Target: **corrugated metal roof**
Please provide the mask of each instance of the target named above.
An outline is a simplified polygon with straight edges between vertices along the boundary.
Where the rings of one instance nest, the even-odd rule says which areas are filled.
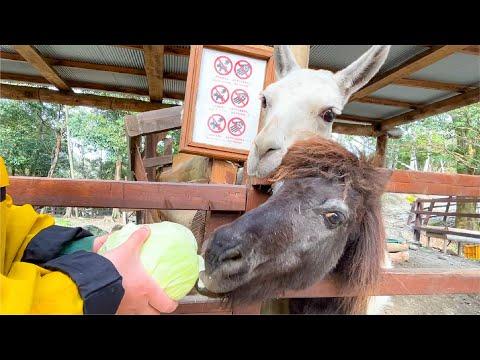
[[[19,74],[25,75],[40,76],[40,73],[33,67],[28,63],[27,62],[23,62],[15,61],[4,59],[0,59],[0,72]]]
[[[185,93],[186,83],[185,81],[176,80],[168,79],[164,79],[164,92],[167,93],[178,93],[183,94]]]
[[[139,69],[144,69],[144,55],[141,49],[120,47],[111,45],[37,45],[36,47],[41,54],[52,58],[81,61],[91,63],[129,67]],[[449,83],[478,86],[480,82],[480,56],[456,53],[409,76],[410,78],[445,82]],[[139,89],[145,91],[149,89],[146,76],[101,71],[60,66],[54,66],[60,76],[67,80],[107,85],[113,87],[121,87]],[[372,45],[312,45],[310,55],[310,66],[340,69],[348,65],[364,53]],[[390,85],[375,92],[369,96],[425,105],[434,102],[456,95],[452,92],[395,85]],[[395,116],[409,111],[409,109],[375,104],[354,102],[347,105],[344,110],[344,114],[380,119]],[[429,48],[418,45],[393,45],[387,60],[385,64],[379,72],[382,73],[400,65],[407,60]],[[41,76],[28,62],[0,59],[1,72]],[[187,74],[189,57],[167,54],[164,57],[164,69],[165,73],[182,74]],[[164,79],[164,93],[184,94],[186,82],[177,80]],[[10,45],[0,45],[0,50],[8,52],[16,52]],[[177,48],[188,48],[188,45],[181,45]]]
[[[11,45],[0,45],[0,50],[2,51],[11,52],[15,52],[15,51]]]
[[[343,111],[343,114],[350,115],[354,115],[371,118],[386,118],[394,116],[399,115],[410,110],[408,109],[382,105],[361,103],[357,102],[347,103]]]
[[[125,48],[115,46],[103,45],[35,45],[36,49],[43,55],[49,57],[59,59],[64,59],[89,62],[99,64],[112,65],[136,68],[140,69],[144,68],[144,60],[143,51],[139,49]]]
[[[312,45],[310,51],[310,60],[309,65],[312,67],[325,67],[329,69],[341,69],[349,65],[370,48],[373,45]],[[410,58],[428,49],[425,47],[417,45],[393,45],[387,59],[384,65],[380,71],[382,73],[401,64]]]
[[[476,55],[472,55],[459,53],[455,53],[411,75],[410,78],[416,79],[438,81],[458,84],[478,86],[480,82],[480,57]]]
[[[87,69],[82,69],[60,66],[56,66],[54,67],[61,77],[68,81],[69,80],[82,81],[114,86],[127,87],[131,87],[146,90],[148,87],[146,76],[118,73],[114,73]]]
[[[418,88],[396,85],[389,85],[371,94],[372,97],[395,100],[401,101],[410,102],[414,104],[424,104],[432,102],[441,100],[447,96],[455,95],[448,91],[429,89]]]
[[[168,54],[167,53],[164,57],[164,68],[165,72],[181,73],[184,74],[188,72],[188,66],[189,58],[184,56],[176,56]]]

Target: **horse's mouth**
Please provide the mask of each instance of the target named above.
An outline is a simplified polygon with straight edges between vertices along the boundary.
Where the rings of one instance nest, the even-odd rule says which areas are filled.
[[[196,290],[201,294],[210,297],[224,297],[249,280],[249,267],[246,265],[239,266],[233,271],[223,268],[216,269],[210,274],[205,271],[200,272],[199,277],[199,281],[197,281]],[[203,286],[200,286],[199,282],[203,283]]]

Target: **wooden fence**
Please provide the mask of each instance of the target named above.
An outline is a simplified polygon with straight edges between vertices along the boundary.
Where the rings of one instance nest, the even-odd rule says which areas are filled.
[[[220,225],[230,222],[242,214],[267,200],[268,196],[250,185],[196,184],[93,180],[80,180],[22,177],[11,177],[8,192],[19,206],[26,203],[39,206],[69,206],[102,208],[111,207],[126,209],[190,209],[215,210],[207,220],[205,231],[205,238]],[[465,293],[480,293],[480,269],[415,269],[397,270],[384,271],[380,285],[373,295],[423,295]],[[435,174],[404,171],[395,171],[388,186],[388,191],[421,194],[428,194],[480,196],[480,176]],[[180,313],[259,314],[261,304],[256,304],[246,307],[225,307],[216,299],[210,299],[199,296],[187,296],[175,312]],[[308,289],[280,294],[279,297],[325,297],[355,295],[353,294],[340,294],[336,285],[331,279],[323,279]]]

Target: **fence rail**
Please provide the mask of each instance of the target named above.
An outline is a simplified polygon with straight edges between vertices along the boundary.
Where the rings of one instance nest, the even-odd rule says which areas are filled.
[[[234,220],[243,212],[255,208],[268,199],[267,195],[256,189],[245,185],[231,185],[118,181],[55,179],[22,177],[11,177],[8,192],[13,198],[16,204],[28,203],[33,205],[46,206],[111,207],[130,209],[197,209],[223,211],[219,213],[213,212],[206,224],[206,235],[212,232],[216,227]],[[423,295],[465,293],[480,293],[480,268],[478,269],[419,269],[391,270],[385,271],[378,287],[372,295]],[[217,300],[205,301],[189,298],[181,303],[176,313],[208,313],[229,314],[258,313],[260,308],[258,303],[248,307],[224,308]],[[341,293],[332,279],[325,279],[306,289],[299,291],[290,291],[278,297],[324,297],[351,296],[356,294]],[[457,186],[472,188],[476,181],[462,179]],[[403,179],[419,180],[414,176],[403,176]],[[423,182],[429,177],[422,176]],[[444,181],[449,177],[441,176]],[[421,216],[425,214],[419,213],[414,216]],[[424,210],[415,209],[419,212]]]

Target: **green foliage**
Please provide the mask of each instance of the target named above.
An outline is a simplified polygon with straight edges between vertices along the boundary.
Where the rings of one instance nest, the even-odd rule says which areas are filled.
[[[87,176],[88,173],[81,174],[85,177],[97,177],[103,179],[113,179],[115,170],[115,163],[117,159],[121,159],[123,164],[126,164],[128,160],[127,147],[127,141],[124,124],[124,118],[127,113],[120,111],[95,110],[84,108],[71,109],[69,121],[71,136],[77,140],[87,153],[97,153],[100,157],[90,160],[91,169],[97,169],[97,175],[91,173]]]
[[[7,166],[12,174],[19,175],[42,176],[46,176],[50,167],[52,152],[55,142],[55,131],[58,126],[60,121],[59,117],[60,105],[42,104],[31,102],[21,102],[1,99],[0,102],[0,154],[5,160]]]
[[[447,172],[474,174],[480,174],[480,103],[458,109],[449,113],[431,117],[401,127],[406,132],[400,140],[390,140],[388,144],[387,159],[390,168],[403,169],[411,168],[422,171]]]

